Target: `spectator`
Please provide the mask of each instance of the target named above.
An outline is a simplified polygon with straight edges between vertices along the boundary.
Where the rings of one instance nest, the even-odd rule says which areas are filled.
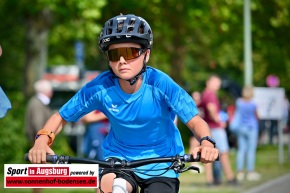
[[[287,124],[289,115],[289,101],[287,97],[287,95],[285,95],[284,100],[283,110],[282,125],[283,130],[286,131],[288,130]]]
[[[50,100],[53,94],[52,87],[51,83],[49,81],[45,80],[41,79],[43,80],[39,80],[34,83],[34,89],[36,93],[29,101],[26,110],[26,125],[25,132],[29,140],[31,146],[32,145],[34,144],[35,137],[38,131],[39,130],[43,127],[45,123],[51,115],[51,110],[49,106]]]
[[[86,126],[86,131],[84,135],[83,142],[82,146],[83,144],[82,150],[86,157],[90,158],[91,159],[97,159],[102,160],[103,158],[103,153],[101,145],[103,141],[107,135],[110,129],[110,125],[108,120],[106,116],[102,113],[99,111],[94,111],[84,116],[81,120],[89,125]]]
[[[34,144],[36,134],[44,125],[48,119],[51,115],[51,110],[49,106],[50,100],[53,94],[52,86],[50,82],[46,80],[42,79],[37,81],[34,84],[35,95],[30,99],[26,108],[25,120],[26,122],[25,132],[30,144],[28,145],[30,146]],[[33,193],[38,193],[42,192],[42,189],[38,188],[34,189],[33,188]]]
[[[288,139],[288,159],[290,162],[290,111],[289,113],[290,109],[290,105],[289,104],[288,110],[288,114],[287,125]]]
[[[276,142],[275,141],[274,139],[276,139],[278,134],[278,120],[273,120],[274,119],[267,121],[267,119],[265,124],[268,126],[269,141],[269,144],[272,145]]]
[[[213,168],[212,164],[205,164],[205,169],[207,184],[210,185],[217,185],[221,183],[221,166],[225,174],[228,184],[233,185],[237,184],[233,171],[232,172],[229,156],[229,147],[227,135],[225,130],[226,124],[225,122],[221,121],[219,114],[221,109],[219,100],[217,94],[220,88],[221,84],[221,79],[216,75],[211,75],[206,82],[206,86],[202,94],[201,102],[200,106],[203,110],[204,114],[204,119],[208,124],[210,128],[213,138],[217,142],[217,147],[220,153],[220,163],[215,161],[214,171],[213,173]]]
[[[288,143],[288,157],[290,160],[290,131],[289,131],[290,129],[288,124],[289,122],[289,114],[290,106],[288,98],[286,94],[285,95],[284,102],[283,117],[281,123],[282,121],[282,126],[283,130],[285,133],[286,134],[288,133],[289,134]]]
[[[258,122],[257,107],[253,100],[252,101],[253,95],[253,88],[247,86],[243,88],[242,94],[242,98],[238,98],[236,102],[236,110],[239,115],[240,119],[239,123],[240,127],[236,131],[238,143],[237,154],[237,172],[238,170],[237,179],[240,181],[245,178],[245,173],[244,171],[245,159],[247,164],[246,168],[247,176],[247,180],[253,181],[254,180],[260,180],[261,176],[255,171],[256,149],[257,148],[259,131]]]
[[[230,148],[234,148],[236,149],[237,147],[237,143],[236,134],[232,129],[231,131],[230,124],[232,121],[234,116],[235,108],[235,104],[236,98],[233,98],[229,105],[227,107],[227,111],[226,109],[228,116],[228,124],[227,128],[229,144]]]
[[[191,95],[197,106],[198,108],[199,114],[203,119],[203,113],[201,108],[199,108],[199,107],[201,100],[201,93],[198,91],[193,91]],[[189,145],[189,153],[193,152],[194,148],[198,146],[200,146],[200,145],[197,139],[195,138],[193,134],[192,135],[190,138]],[[203,173],[204,169],[204,167],[201,163],[197,162],[192,162],[191,165],[194,166],[198,167],[200,169],[200,173]]]

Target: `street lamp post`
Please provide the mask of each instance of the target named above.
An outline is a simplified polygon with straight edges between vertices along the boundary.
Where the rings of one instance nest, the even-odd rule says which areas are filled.
[[[252,64],[252,49],[251,30],[251,17],[250,4],[250,0],[244,0],[244,85],[251,86],[252,86],[253,67]]]

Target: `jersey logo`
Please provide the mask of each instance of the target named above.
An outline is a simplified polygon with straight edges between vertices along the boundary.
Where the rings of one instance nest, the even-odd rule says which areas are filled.
[[[112,104],[112,106],[111,104],[112,108],[109,108],[109,110],[115,112],[119,112],[119,109],[117,109],[117,105]]]

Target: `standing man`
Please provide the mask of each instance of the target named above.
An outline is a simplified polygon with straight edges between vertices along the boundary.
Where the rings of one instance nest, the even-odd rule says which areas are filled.
[[[35,94],[29,101],[26,110],[26,119],[25,117],[26,125],[25,132],[29,140],[31,146],[32,145],[34,144],[35,137],[38,131],[39,130],[43,127],[45,123],[51,115],[51,110],[49,106],[48,106],[53,93],[52,88],[52,86],[50,82],[42,79],[35,82],[34,85]]]
[[[35,140],[35,137],[38,131],[43,127],[45,123],[51,115],[51,110],[49,106],[48,106],[53,93],[52,86],[50,82],[42,79],[37,81],[34,84],[35,95],[29,100],[26,110],[25,119],[26,122],[25,133],[29,140],[29,146],[33,145]],[[40,193],[42,189],[38,188],[34,189],[33,188],[33,193]]]
[[[213,138],[216,142],[217,147],[220,153],[220,161],[221,165],[226,177],[228,184],[236,185],[236,181],[235,177],[231,168],[229,156],[229,146],[226,132],[225,128],[227,123],[221,121],[219,114],[220,112],[220,103],[217,94],[221,86],[222,80],[216,75],[211,75],[206,82],[206,87],[202,93],[202,97],[200,106],[203,110],[204,114],[204,119],[208,124],[210,128]],[[221,170],[220,165],[214,165],[214,173],[211,162],[210,164],[205,164],[206,179],[208,185],[217,185],[221,183]],[[219,164],[218,162],[213,164]]]

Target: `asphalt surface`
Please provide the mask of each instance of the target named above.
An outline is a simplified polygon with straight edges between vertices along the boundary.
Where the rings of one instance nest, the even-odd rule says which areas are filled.
[[[255,187],[246,191],[245,191],[241,193],[290,193],[290,174],[287,174],[280,177],[269,181],[261,185]]]

